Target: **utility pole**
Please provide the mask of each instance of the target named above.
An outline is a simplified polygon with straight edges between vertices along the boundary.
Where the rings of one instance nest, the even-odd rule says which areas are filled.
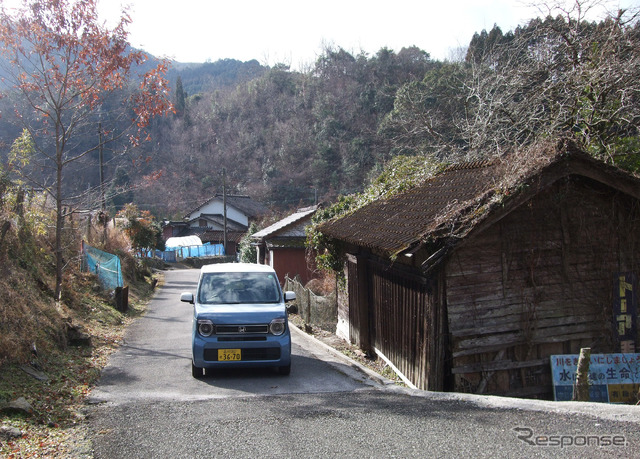
[[[98,127],[99,139],[99,160],[100,164],[99,173],[100,182],[101,204],[101,209],[103,212],[106,210],[106,206],[104,188],[104,183],[103,160],[103,140],[102,135],[101,120]]]
[[[103,238],[102,243],[105,244],[107,239],[107,230],[108,220],[106,214],[106,205],[104,187],[104,174],[103,167],[104,169],[103,152],[103,138],[102,134],[101,119],[98,126],[99,140],[99,163],[100,161],[99,170],[100,183],[101,205],[101,217],[99,220],[103,226]]]
[[[226,192],[226,168],[223,167],[223,246],[225,255],[227,255],[227,215]]]

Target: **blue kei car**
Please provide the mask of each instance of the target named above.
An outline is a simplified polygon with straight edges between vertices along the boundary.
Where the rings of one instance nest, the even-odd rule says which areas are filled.
[[[247,263],[221,263],[202,266],[196,294],[183,292],[180,300],[194,305],[192,340],[192,376],[198,378],[204,376],[205,369],[214,369],[252,367],[276,367],[280,374],[289,375],[291,366],[291,337],[288,325],[288,309],[285,303],[296,298],[295,292],[282,292],[275,272],[270,266]]]

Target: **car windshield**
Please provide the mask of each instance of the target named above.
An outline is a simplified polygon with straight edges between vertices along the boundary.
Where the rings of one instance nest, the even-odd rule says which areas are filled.
[[[280,289],[276,277],[273,273],[253,272],[238,273],[237,271],[230,273],[207,273],[203,274],[199,292],[199,302],[205,304],[228,304],[251,303],[276,303],[280,301]]]

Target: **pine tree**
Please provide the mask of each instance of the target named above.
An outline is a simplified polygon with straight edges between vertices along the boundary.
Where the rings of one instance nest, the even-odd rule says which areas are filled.
[[[183,88],[182,81],[180,76],[178,75],[176,85],[176,95],[175,108],[177,117],[181,117],[184,115],[186,107],[186,95]]]

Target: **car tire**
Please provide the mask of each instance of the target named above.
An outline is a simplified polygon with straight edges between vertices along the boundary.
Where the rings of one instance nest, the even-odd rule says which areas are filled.
[[[196,367],[192,362],[192,376],[195,378],[202,378],[204,375],[204,368]]]
[[[278,373],[281,375],[286,376],[290,374],[291,369],[291,365],[289,364],[290,365],[278,367]]]

